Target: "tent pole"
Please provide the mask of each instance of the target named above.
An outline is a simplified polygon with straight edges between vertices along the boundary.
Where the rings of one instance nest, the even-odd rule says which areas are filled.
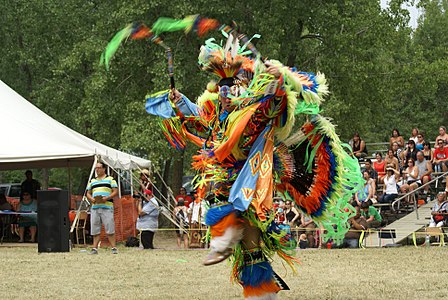
[[[73,232],[79,219],[79,217],[84,200],[88,204],[90,205],[90,203],[87,199],[86,197],[87,187],[86,187],[79,207],[77,211],[76,215],[71,227],[70,232],[71,233]],[[90,181],[95,174],[95,168],[98,161],[98,158],[95,154],[93,163],[87,184],[89,184]]]
[[[67,164],[68,180],[68,185],[69,201],[69,206],[71,203],[72,191],[71,182],[72,180],[71,175],[70,162],[68,159]]]
[[[133,186],[133,175],[132,170],[129,170],[130,180],[130,192],[132,196],[134,195]]]
[[[117,170],[118,187],[118,196],[121,200],[122,195],[121,186],[121,179],[120,181],[121,177],[120,170]]]

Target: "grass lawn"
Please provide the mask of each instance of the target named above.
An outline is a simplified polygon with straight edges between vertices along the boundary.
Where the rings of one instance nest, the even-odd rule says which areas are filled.
[[[112,255],[109,249],[101,249],[99,255],[89,255],[80,248],[76,248],[68,253],[37,253],[37,247],[0,248],[1,273],[0,288],[0,299],[186,299],[242,299],[240,286],[229,283],[230,267],[226,262],[213,266],[205,267],[200,264],[208,251],[200,250],[181,251],[168,249],[175,246],[174,237],[160,234],[155,244],[163,249],[141,251],[134,248],[119,247],[119,255]],[[295,275],[288,269],[282,266],[278,258],[274,264],[274,269],[287,283],[292,290],[279,292],[279,299],[435,299],[448,297],[448,249],[436,247],[426,248],[403,247],[385,249],[345,250],[329,249],[297,251],[297,256],[301,262]]]

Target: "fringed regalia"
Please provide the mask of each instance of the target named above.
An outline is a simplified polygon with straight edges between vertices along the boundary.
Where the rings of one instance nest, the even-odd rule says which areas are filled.
[[[162,117],[161,125],[168,142],[177,149],[183,149],[188,141],[198,146],[200,151],[193,158],[192,166],[196,170],[195,185],[204,194],[209,193],[208,199],[213,204],[206,216],[206,222],[210,227],[212,260],[218,257],[217,262],[229,256],[233,264],[232,279],[243,286],[245,299],[273,299],[278,291],[289,288],[272,269],[270,262],[276,253],[294,269],[294,259],[295,242],[287,232],[280,229],[274,222],[273,199],[275,195],[295,201],[299,209],[310,216],[326,230],[325,238],[330,238],[337,242],[342,240],[348,228],[347,221],[353,214],[353,209],[347,202],[362,183],[357,160],[351,157],[349,148],[341,143],[330,121],[319,114],[319,107],[328,91],[324,75],[301,72],[273,60],[265,62],[248,39],[230,32],[221,26],[228,38],[225,46],[218,45],[213,39],[208,39],[198,55],[201,68],[218,76],[219,84],[209,84],[206,90],[194,103],[183,95],[174,101],[170,101],[170,90],[147,96],[146,109],[148,113]],[[152,34],[183,29],[206,33],[205,27],[218,27],[216,23],[206,23],[208,19],[192,16],[180,21],[160,18],[151,29]],[[299,128],[295,124],[295,118],[300,114],[306,115],[308,121]],[[275,76],[268,72],[268,65],[279,71],[280,76]],[[230,104],[224,108],[223,99],[229,99]],[[246,43],[240,47],[240,40]]]

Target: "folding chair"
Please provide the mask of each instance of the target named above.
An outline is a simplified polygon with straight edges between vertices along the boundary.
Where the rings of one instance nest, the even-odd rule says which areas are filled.
[[[426,234],[431,237],[432,236],[434,236],[438,238],[438,243],[434,243],[435,245],[444,246],[444,233],[442,228],[440,227],[426,227]]]
[[[392,244],[387,244],[383,246],[385,247],[397,247],[401,246],[400,244],[396,244],[395,242],[396,234],[396,230],[394,229],[381,229],[378,231],[379,247],[382,247],[382,239],[392,239]]]
[[[80,211],[77,223],[75,227],[75,229],[76,241],[79,246],[80,242],[80,230],[82,233],[82,237],[84,246],[86,246],[86,235],[85,233],[87,221],[88,216],[87,211]]]

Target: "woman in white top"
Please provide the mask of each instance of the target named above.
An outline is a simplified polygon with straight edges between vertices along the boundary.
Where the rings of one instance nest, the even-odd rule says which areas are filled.
[[[421,185],[421,181],[419,184],[419,168],[415,165],[415,161],[411,158],[409,158],[407,162],[408,166],[402,173],[406,181],[403,185],[401,185],[400,189],[402,193],[406,193],[411,191],[415,188],[420,185]],[[412,183],[417,183],[417,186],[414,184]]]
[[[393,202],[398,195],[397,185],[397,181],[398,181],[400,177],[400,173],[392,166],[394,165],[387,165],[386,170],[386,174],[384,178],[384,181],[383,194],[378,202],[383,203],[389,203]]]

